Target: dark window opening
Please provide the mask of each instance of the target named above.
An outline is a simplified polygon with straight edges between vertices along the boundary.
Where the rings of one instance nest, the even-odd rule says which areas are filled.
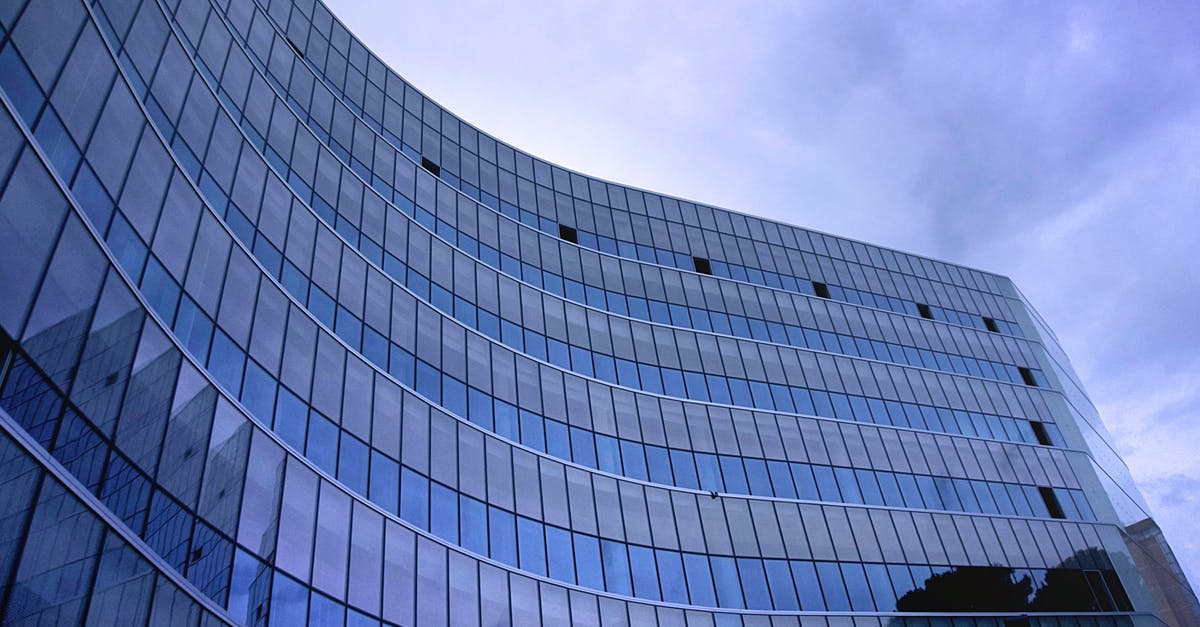
[[[1057,496],[1052,488],[1039,486],[1038,490],[1043,500],[1049,515],[1053,518],[1060,519],[1064,519],[1065,515]]]
[[[1027,367],[1018,367],[1019,372],[1024,383],[1029,386],[1037,387],[1038,384],[1031,370]]]
[[[289,36],[285,38],[287,43],[297,55],[303,60],[305,56],[300,48],[292,38]]]
[[[436,163],[425,157],[421,157],[421,166],[425,169],[431,173],[436,176],[440,176],[440,167]]]
[[[828,287],[825,283],[821,282],[813,281],[812,285],[816,296],[827,299],[831,298],[830,293]]]
[[[1097,570],[1084,570],[1084,575],[1087,583],[1098,606],[1098,610],[1102,612],[1110,612],[1117,611],[1116,603],[1106,586],[1101,572]]]
[[[918,312],[922,318],[930,319],[934,319],[931,309],[927,304],[917,303]]]
[[[1039,421],[1029,421],[1037,441],[1040,445],[1051,446],[1052,442],[1046,429],[1044,424]]]
[[[998,333],[1000,332],[999,328],[996,322],[993,318],[987,317],[983,317],[983,319],[986,329],[991,332]]]
[[[573,227],[561,224],[558,225],[560,239],[573,243],[578,243],[578,237],[577,230]]]
[[[703,274],[712,275],[712,267],[709,259],[701,257],[693,257],[695,271]]]

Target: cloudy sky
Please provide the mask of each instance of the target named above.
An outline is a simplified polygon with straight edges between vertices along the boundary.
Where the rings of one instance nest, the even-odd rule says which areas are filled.
[[[536,5],[519,2],[439,3],[329,0],[336,13],[396,70],[436,100],[482,129],[539,156],[592,175],[1009,275],[1055,329],[1192,581],[1200,585],[1200,453],[1200,128],[1200,4],[1192,2],[1066,2],[896,3],[583,0]]]

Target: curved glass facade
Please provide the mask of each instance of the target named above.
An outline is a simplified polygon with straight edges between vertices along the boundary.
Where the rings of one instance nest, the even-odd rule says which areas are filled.
[[[1147,515],[1121,464],[1053,338],[1006,278],[588,178],[498,143],[428,100],[374,57],[319,4],[300,1],[114,0],[47,2],[17,0],[0,7],[0,453],[7,516],[0,520],[0,613],[13,622],[318,625],[567,623],[701,625],[1156,624],[1164,614],[1158,582],[1125,527]]]

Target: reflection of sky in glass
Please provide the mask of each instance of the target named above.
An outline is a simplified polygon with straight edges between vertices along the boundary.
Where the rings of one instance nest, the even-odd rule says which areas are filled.
[[[1200,581],[1200,539],[1187,531],[1200,510],[1200,460],[1190,448],[1200,435],[1200,331],[1188,318],[1200,302],[1200,275],[1184,256],[1197,242],[1200,189],[1193,166],[1200,157],[1200,53],[1198,8],[1179,3],[1151,12],[1081,3],[1014,7],[795,6],[576,4],[534,10],[508,3],[457,9],[336,0],[329,4],[359,37],[429,95],[477,126],[540,156],[606,178],[992,270],[1010,276],[1054,328],[1187,572]]]

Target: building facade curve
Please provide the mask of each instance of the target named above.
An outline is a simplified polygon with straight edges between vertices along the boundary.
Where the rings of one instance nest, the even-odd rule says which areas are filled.
[[[585,177],[502,144],[437,106],[375,57],[320,4],[301,0],[17,0],[0,9],[0,480],[7,514],[0,521],[0,613],[8,623],[331,625],[519,624],[816,625],[1184,624],[1197,603],[1053,335],[1007,278]]]

